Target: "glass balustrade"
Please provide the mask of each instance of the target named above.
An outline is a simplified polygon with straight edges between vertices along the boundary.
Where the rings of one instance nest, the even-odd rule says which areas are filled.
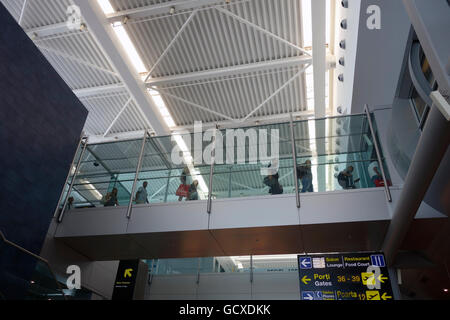
[[[64,291],[64,285],[57,279],[50,266],[44,259],[7,240],[1,233],[0,236],[0,301],[5,300],[17,300],[21,299],[30,300],[67,300]]]
[[[133,205],[144,205],[160,203],[207,200],[210,193],[212,200],[256,196],[268,196],[295,193],[295,170],[298,175],[299,193],[325,192],[354,189],[372,188],[383,185],[372,136],[366,115],[351,115],[318,119],[294,121],[292,127],[295,144],[294,149],[291,137],[291,127],[290,122],[233,129],[208,130],[202,133],[176,134],[169,136],[147,138],[142,149],[143,139],[87,145],[77,171],[73,167],[65,190],[66,194],[72,182],[72,189],[69,197],[63,195],[62,200],[68,199],[68,209],[110,206],[128,206],[131,200]],[[215,153],[211,191],[210,186],[211,158],[213,148]],[[294,165],[293,148],[296,153],[296,167]],[[389,181],[389,175],[383,159],[383,165]],[[80,157],[82,153],[79,149],[76,156]]]
[[[149,266],[149,272],[153,275],[189,275],[219,273],[249,273],[253,270],[253,273],[268,273],[291,272],[298,272],[298,263],[296,254],[289,255],[257,255],[212,257],[194,258],[164,259],[145,260]]]

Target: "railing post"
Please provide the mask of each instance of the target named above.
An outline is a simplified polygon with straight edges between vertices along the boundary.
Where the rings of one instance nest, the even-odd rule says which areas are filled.
[[[387,181],[381,156],[381,154],[379,148],[378,143],[373,126],[370,111],[369,113],[369,109],[367,103],[364,107],[365,111],[367,117],[370,130],[372,136],[375,149],[377,157],[377,161],[379,165],[384,183],[384,186],[387,199],[390,202],[392,202],[392,199],[389,187]]]
[[[253,283],[253,255],[250,255],[250,283]]]
[[[297,208],[301,208],[299,189],[297,171],[297,159],[295,142],[294,127],[292,113],[290,115],[290,124],[291,138],[292,154],[293,160],[294,180],[295,186],[296,202]]]
[[[79,168],[81,164],[83,157],[87,147],[87,140],[83,143],[82,141],[81,143],[83,146],[80,156],[80,158],[78,159],[74,174],[67,193],[64,203],[63,207],[58,217],[57,222],[60,223],[62,222],[69,198],[73,188]],[[70,174],[70,170],[69,173]]]
[[[207,206],[207,213],[211,215],[212,201],[212,196],[213,180],[214,168],[216,149],[216,135],[218,128],[218,126],[216,126],[216,130],[214,131],[213,140],[213,147],[211,161],[210,169],[209,184],[209,188]]]
[[[229,179],[228,194],[228,198],[231,198],[232,192],[232,166],[230,166]]]
[[[169,172],[167,180],[167,186],[165,191],[164,202],[165,203],[167,202],[169,187],[170,187],[170,183],[172,174],[172,170],[174,169],[169,169]]]
[[[134,193],[135,195],[136,186],[142,163],[143,156],[145,148],[145,144],[147,139],[148,134],[147,130],[145,130],[141,148],[138,162],[136,170],[135,178],[133,184],[131,192],[130,199],[128,206],[127,213],[127,218],[130,219],[133,199]]]
[[[68,182],[73,167],[75,162],[76,156],[80,147],[82,143],[85,138],[82,136],[79,141],[75,154],[71,163],[70,168],[68,173],[59,198],[53,217],[56,217],[58,213],[59,208],[64,194],[64,191]]]

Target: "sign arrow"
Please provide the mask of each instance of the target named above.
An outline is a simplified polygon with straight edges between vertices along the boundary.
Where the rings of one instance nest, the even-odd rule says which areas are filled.
[[[381,297],[383,300],[392,299],[392,296],[388,296],[387,293],[383,293],[383,295]]]
[[[309,293],[305,295],[307,296],[304,297],[305,300],[314,300],[314,297],[310,294]]]
[[[383,279],[384,280],[387,280],[388,278],[387,277],[383,277],[383,274],[379,274],[381,275],[378,277],[379,282],[384,283]]]
[[[124,273],[124,278],[130,277],[130,278],[132,277],[132,273],[133,269],[129,268],[131,269],[126,269]]]
[[[301,280],[303,283],[307,285],[309,281],[310,281],[312,280],[305,275]]]
[[[307,260],[302,260],[301,265],[306,268],[309,266],[309,263],[307,263]]]

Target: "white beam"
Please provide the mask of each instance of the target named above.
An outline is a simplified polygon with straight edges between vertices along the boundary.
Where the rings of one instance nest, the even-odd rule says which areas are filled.
[[[114,125],[118,120],[122,114],[127,108],[131,103],[132,102],[132,98],[130,97],[123,107],[119,112],[111,123],[107,130],[105,132],[103,136],[106,137],[109,133]]]
[[[243,119],[241,121],[243,122],[247,120],[249,118],[256,112],[260,109],[269,101],[276,95],[286,87],[292,82],[306,70],[310,65],[309,63],[308,65],[304,67],[298,72],[290,79],[274,92],[267,98],[257,107],[251,112]]]
[[[101,134],[102,135],[89,135],[88,144],[92,144],[107,143],[114,142],[131,140],[142,139],[145,130],[140,130],[138,131],[126,132],[114,134],[111,134],[107,136],[106,137]]]
[[[108,21],[96,0],[73,0],[74,3],[79,6],[90,32],[107,58],[118,74],[122,82],[127,88],[131,96],[137,105],[149,127],[152,127],[157,135],[167,135],[170,131],[157,107],[148,93],[146,88],[139,75],[135,73],[131,62],[127,54],[121,44],[111,25]]]
[[[312,48],[313,64],[314,68],[313,72],[314,82],[314,102],[315,118],[324,118],[326,114],[325,96],[326,82],[326,6],[326,0],[311,0],[312,30]],[[323,165],[317,167],[317,174],[318,192],[325,191],[326,177],[326,169]],[[315,135],[317,137],[326,137],[326,128],[325,121],[314,121]],[[325,141],[316,141],[316,150],[317,154],[325,154]]]
[[[215,7],[218,11],[235,19],[265,34],[293,48],[302,52],[307,55],[311,55],[309,52],[302,48],[292,43],[285,39],[280,37],[269,31],[243,18],[219,6]]]
[[[118,76],[117,73],[111,70],[95,65],[91,63],[78,58],[62,52],[55,49],[51,48],[38,44],[34,43],[39,49],[53,53],[59,56],[78,63],[97,70],[103,72],[107,73],[114,76]]]
[[[145,83],[150,78],[152,73],[160,62],[165,56],[168,52],[172,46],[183,32],[190,22],[194,17],[198,10],[194,10],[182,26],[177,33],[163,52],[154,64],[146,77],[144,81]]]
[[[237,126],[241,127],[259,125],[265,124],[278,123],[290,120],[290,113],[284,113],[282,114],[276,114],[265,116],[254,117],[244,122],[242,122],[243,119],[239,120],[229,121],[222,121],[202,123],[202,128],[204,129],[215,128],[217,124],[221,128],[236,128]],[[314,111],[302,111],[291,113],[295,119],[303,120],[314,116]],[[184,130],[193,131],[193,123],[192,125],[178,126],[172,130]]]
[[[170,10],[173,6],[175,8],[175,12],[193,10],[198,8],[211,6],[216,5],[220,3],[225,3],[225,1],[211,0],[176,0],[155,4],[121,11],[108,15],[108,19],[111,24],[117,21],[122,21],[124,17],[126,17],[131,20],[135,19],[148,17],[158,15],[166,14],[170,15]]]
[[[33,39],[36,38],[41,38],[58,34],[67,33],[65,32],[73,31],[68,28],[66,22],[61,23],[53,24],[35,28],[25,30],[25,31],[29,37]],[[78,32],[80,31],[75,31]],[[87,31],[82,31],[85,32]]]
[[[112,85],[108,85],[81,89],[73,90],[74,94],[79,98],[85,98],[91,96],[100,94],[111,93],[115,91],[121,91],[126,90],[126,87],[122,84],[114,84]]]
[[[300,56],[267,61],[234,66],[222,68],[218,68],[204,71],[194,72],[162,77],[148,79],[147,83],[148,87],[161,86],[174,83],[195,81],[221,77],[231,76],[234,75],[281,68],[287,68],[306,64],[312,62],[312,57]]]
[[[22,7],[18,23],[20,25],[22,24],[23,16],[24,18],[24,13],[25,13],[28,2],[28,0],[25,0]]]
[[[159,89],[153,89],[158,92],[163,96],[167,96],[179,101],[197,108],[202,110],[216,115],[229,120],[234,121],[236,121],[234,119],[228,116],[218,112],[212,110],[208,108],[193,102],[189,101],[185,99],[169,93],[166,91]]]
[[[326,67],[327,63],[326,56],[326,0],[311,0],[312,28],[312,44],[313,48],[312,52],[314,72],[313,71],[314,81],[314,97],[316,117],[319,118],[325,117],[325,87]]]

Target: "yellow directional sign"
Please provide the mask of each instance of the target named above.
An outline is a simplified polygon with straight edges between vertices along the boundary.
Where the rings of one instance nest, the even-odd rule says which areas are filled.
[[[384,280],[388,280],[388,278],[387,277],[383,277],[383,274],[379,274],[381,275],[378,277],[379,282],[384,283],[383,279]]]
[[[380,295],[379,291],[374,290],[372,291],[366,291],[366,294],[367,300],[382,300],[380,299]]]
[[[361,272],[363,285],[376,285],[375,280],[376,282],[374,274],[371,272],[363,272],[362,274]]]
[[[381,297],[383,300],[392,299],[392,296],[388,296],[387,293],[383,293],[383,295]]]
[[[301,280],[304,284],[308,284],[309,280],[310,281],[312,280],[305,275]]]
[[[131,279],[132,275],[133,269],[129,268],[131,269],[126,269],[124,273],[124,278],[130,277]]]

